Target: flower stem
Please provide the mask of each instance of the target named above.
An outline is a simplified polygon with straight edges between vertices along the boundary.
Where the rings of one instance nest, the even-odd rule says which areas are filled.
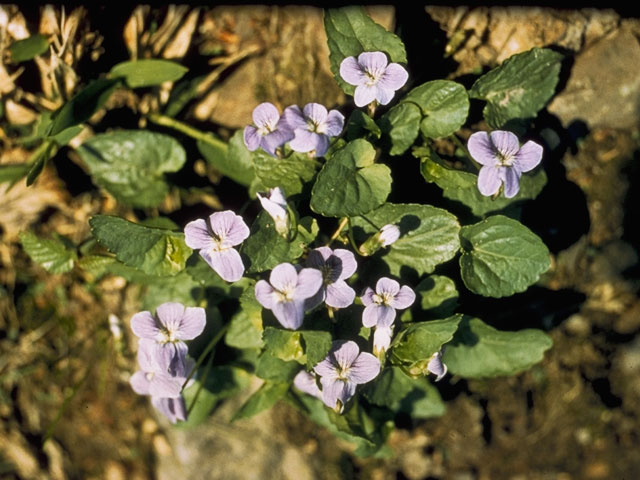
[[[360,252],[359,248],[356,243],[353,235],[353,231],[351,221],[349,217],[348,219],[348,227],[349,225],[348,234],[348,238],[351,245],[354,250],[358,255],[363,256]]]
[[[216,148],[225,149],[225,151],[228,147],[227,143],[215,137],[210,133],[203,132],[188,125],[165,115],[157,114],[150,114],[147,118],[152,122],[156,124],[171,128],[187,135],[197,140],[207,143]]]
[[[377,101],[373,100],[368,106],[368,113],[371,118],[373,118],[375,114],[376,108],[378,104]]]
[[[478,171],[481,169],[481,165],[476,162],[470,154],[466,147],[454,133],[450,137],[456,145],[459,148],[463,151],[471,167]]]
[[[194,407],[203,388],[205,382],[210,372],[212,365],[214,356],[210,355],[209,359],[206,366],[202,377],[202,381],[199,383],[198,388],[191,403],[187,409],[187,419]]]
[[[348,217],[344,217],[341,221],[338,227],[334,233],[333,233],[328,242],[326,246],[329,246],[333,241],[337,239],[340,234],[349,221]]]
[[[361,214],[360,217],[363,218],[363,219],[377,230],[378,230],[382,229],[379,227],[365,216]]]
[[[193,368],[186,379],[182,386],[183,390],[184,389],[206,357],[212,350],[215,346],[222,338],[226,332],[230,324],[226,324],[218,332],[211,340],[204,350],[200,355]]]

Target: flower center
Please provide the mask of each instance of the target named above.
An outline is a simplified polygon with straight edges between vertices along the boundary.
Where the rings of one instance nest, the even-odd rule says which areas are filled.
[[[277,129],[277,122],[266,122],[266,123],[262,125],[257,128],[257,133],[261,136],[263,137],[273,132]]]
[[[496,151],[496,155],[499,162],[501,166],[504,166],[511,167],[514,161],[514,155],[504,154],[502,152]]]
[[[337,378],[338,380],[347,381],[349,380],[349,375],[350,367],[348,366],[336,365],[336,372]]]
[[[325,134],[326,132],[326,126],[325,122],[317,122],[311,119],[307,119],[307,123],[308,129],[311,133],[312,132],[320,134]]]
[[[389,306],[394,297],[394,295],[390,293],[384,292],[379,294],[375,293],[373,296],[373,301],[377,304],[388,306]]]
[[[179,340],[176,337],[176,332],[171,329],[165,328],[162,331],[162,338],[160,342],[161,343],[174,343]]]
[[[366,86],[369,87],[374,86],[379,81],[380,77],[381,76],[379,72],[366,70],[365,69],[364,73],[367,78],[366,82]]]
[[[273,290],[279,303],[288,302],[293,301],[294,297],[295,289],[295,285],[289,285],[280,290]]]
[[[321,273],[322,271],[323,279],[323,284],[326,285],[333,283],[333,271],[332,267],[328,265],[325,265],[320,268]]]

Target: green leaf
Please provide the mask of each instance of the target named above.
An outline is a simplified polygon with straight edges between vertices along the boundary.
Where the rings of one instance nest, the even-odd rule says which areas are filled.
[[[184,390],[183,393],[186,405],[190,410],[186,422],[180,422],[176,425],[180,427],[190,428],[199,425],[207,419],[217,404],[224,399],[234,395],[248,386],[250,381],[251,376],[240,368],[225,366],[214,366],[209,371],[206,378],[195,380],[194,384]]]
[[[201,286],[196,282],[184,271],[173,276],[147,277],[144,282],[150,285],[142,298],[142,309],[153,311],[159,305],[166,302],[177,302],[187,306],[195,307],[199,306],[199,299],[201,290]],[[207,325],[211,323],[211,318],[210,314],[213,307],[209,307]],[[132,281],[136,282],[135,276]]]
[[[509,120],[534,118],[554,94],[559,78],[559,74],[563,57],[560,53],[544,48],[534,48],[526,52],[514,55],[506,60],[500,65],[478,79],[473,85],[470,91],[471,98],[476,98],[488,101],[483,110],[484,118],[492,128],[499,128],[505,125]]]
[[[251,234],[243,244],[240,252],[247,257],[249,264],[245,263],[248,273],[256,273],[269,270],[283,262],[291,262],[302,255],[306,246],[314,240],[318,232],[318,226],[316,220],[309,217],[302,218],[298,223],[297,227],[298,231],[296,236],[290,241],[277,233],[274,220],[264,211],[258,215],[251,228]]]
[[[346,127],[346,136],[348,140],[352,140],[370,135],[374,139],[379,139],[381,135],[381,131],[380,128],[371,117],[361,110],[354,110],[348,120]]]
[[[443,191],[444,197],[461,203],[468,207],[475,216],[482,217],[492,212],[500,211],[510,205],[527,200],[536,198],[540,193],[546,184],[547,178],[545,171],[539,168],[535,172],[522,175],[518,194],[512,198],[507,198],[502,195],[497,198],[483,196],[479,191],[477,185],[477,175],[467,172],[447,167],[434,151],[427,147],[422,147],[414,150],[414,154],[421,158],[421,173],[427,182],[436,183]]]
[[[252,192],[261,191],[265,191],[271,188],[280,187],[285,193],[286,197],[301,193],[304,184],[313,178],[319,163],[315,158],[309,158],[307,154],[292,153],[280,159],[269,155],[260,149],[251,154],[255,176],[250,189]],[[241,153],[240,146],[237,151]]]
[[[420,124],[420,130],[425,137],[434,139],[449,136],[459,129],[465,123],[469,109],[469,100],[465,87],[455,82],[447,80],[436,80],[428,82],[413,89],[402,99],[401,103],[411,102],[420,108],[424,117]]]
[[[251,153],[244,144],[242,131],[238,130],[231,138],[228,145],[216,139],[214,143],[198,140],[197,145],[200,152],[208,163],[224,175],[244,186],[249,186],[254,178],[254,173],[252,157]]]
[[[351,142],[331,156],[321,170],[313,187],[310,205],[313,211],[329,217],[349,217],[367,213],[384,203],[391,190],[391,178],[390,169],[385,165],[375,163],[376,152],[370,143],[362,139],[358,139]]]
[[[5,183],[9,183],[14,184],[22,178],[28,174],[29,168],[29,164],[7,164],[3,165],[0,165],[0,184]]]
[[[40,34],[36,34],[21,40],[16,41],[11,44],[9,48],[10,55],[12,63],[18,63],[30,60],[37,56],[47,52],[49,45],[47,37]]]
[[[125,264],[135,268],[149,275],[174,275],[183,270],[187,259],[192,251],[185,243],[183,234],[163,229],[142,226],[118,217],[99,215],[91,217],[90,222],[92,234],[105,248],[116,254],[116,258]]]
[[[245,290],[240,299],[240,309],[232,318],[227,332],[225,336],[225,343],[232,347],[240,349],[246,349],[250,348],[259,349],[263,346],[262,336],[263,332],[262,317],[262,307],[255,298],[254,287],[250,287]]]
[[[50,137],[58,146],[65,146],[83,130],[82,126],[76,125],[78,126],[73,126],[66,129],[57,134]]]
[[[460,226],[455,216],[444,210],[427,205],[413,204],[394,204],[388,203],[365,216],[378,227],[388,224],[395,224],[399,226],[401,233],[400,238],[387,249],[381,250],[384,252],[381,258],[389,267],[390,273],[399,277],[403,268],[413,268],[419,275],[432,272],[436,266],[453,258],[459,249],[459,235]],[[370,223],[361,218],[354,218],[353,225],[361,228],[368,237],[377,231]]]
[[[349,95],[353,94],[355,87],[345,82],[341,77],[339,72],[341,63],[346,57],[353,56],[357,57],[360,53],[380,51],[386,53],[392,62],[403,63],[407,62],[405,47],[400,38],[373,21],[367,14],[363,7],[357,6],[350,6],[345,8],[324,10],[324,24],[330,52],[330,66],[336,80],[342,89]]]
[[[300,370],[300,364],[294,361],[285,361],[273,356],[267,352],[263,352],[260,356],[257,363],[255,372],[256,376],[265,380],[291,383],[296,375]]]
[[[47,162],[56,154],[58,149],[54,141],[45,140],[41,146],[34,152],[33,156],[30,160],[30,166],[26,180],[26,185],[29,186],[33,184],[37,178],[42,172]]]
[[[463,316],[458,314],[444,319],[413,323],[398,335],[394,340],[392,354],[394,361],[406,365],[411,369],[417,369],[416,375],[422,372],[426,372],[427,365],[433,354],[441,350],[442,345],[450,341],[453,337]]]
[[[284,361],[290,361],[294,360],[303,364],[306,359],[302,343],[302,335],[300,331],[285,330],[272,327],[265,327],[262,337],[266,351],[271,355]]]
[[[384,369],[375,380],[365,394],[366,398],[372,403],[376,405],[389,407],[393,410],[397,410],[398,405],[409,393],[414,387],[413,380],[403,373],[401,368],[392,366]]]
[[[144,59],[140,60],[128,61],[117,64],[109,71],[112,77],[124,79],[127,85],[131,88],[138,88],[159,85],[168,81],[175,81],[181,78],[188,70],[186,67],[171,61],[158,59]]]
[[[304,349],[306,356],[307,364],[307,368],[310,369],[325,359],[332,345],[332,337],[329,332],[304,330],[300,331],[304,344]]]
[[[35,262],[39,264],[49,272],[54,274],[65,273],[73,269],[74,263],[77,259],[77,255],[75,249],[68,245],[61,239],[49,239],[41,238],[30,232],[23,232],[19,236],[22,246],[31,259]]]
[[[142,130],[121,130],[94,136],[81,145],[77,151],[87,166],[94,181],[110,193],[122,203],[138,207],[154,207],[161,203],[168,192],[168,187],[163,174],[167,172],[174,172],[180,169],[186,161],[186,153],[180,144],[170,136]]]
[[[460,263],[462,278],[466,286],[474,293],[497,298],[524,291],[539,279],[540,275],[550,269],[550,260],[549,251],[540,238],[519,222],[500,215],[495,215],[473,225],[463,227],[460,233],[462,252]]]
[[[439,275],[432,275],[422,280],[416,287],[415,291],[420,299],[420,305],[422,312],[439,317],[451,316],[458,304],[458,299],[459,295],[453,280],[448,277]]]
[[[54,136],[68,128],[77,125],[86,121],[104,105],[114,91],[121,83],[121,79],[99,79],[90,83],[70,100],[54,113],[52,126],[49,135]]]
[[[497,330],[477,318],[464,317],[452,342],[448,344],[443,356],[443,361],[451,373],[468,378],[482,378],[500,376],[513,375],[529,368],[543,359],[545,351],[552,347],[553,343],[550,337],[539,329],[527,329],[516,332],[506,332]]]
[[[392,108],[380,118],[381,129],[387,142],[390,146],[390,155],[401,155],[413,144],[418,136],[422,114],[418,106],[411,103],[400,103]]]
[[[281,382],[265,382],[240,408],[233,416],[231,420],[233,422],[239,419],[245,418],[249,418],[265,410],[270,408],[278,402],[287,392],[289,388],[289,383]]]

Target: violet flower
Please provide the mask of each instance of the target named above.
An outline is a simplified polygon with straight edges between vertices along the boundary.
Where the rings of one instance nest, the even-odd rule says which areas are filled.
[[[377,281],[375,293],[371,288],[367,287],[361,299],[365,307],[363,314],[363,325],[366,327],[390,327],[394,322],[396,315],[396,309],[405,309],[412,305],[415,300],[415,294],[411,288],[407,286],[400,287],[398,282],[383,276]]]
[[[442,361],[441,352],[435,352],[432,356],[427,366],[427,370],[431,373],[436,374],[436,381],[440,381],[444,377],[447,372],[447,367]]]
[[[171,376],[166,369],[161,366],[156,357],[156,343],[152,340],[142,338],[139,342],[137,357],[140,369],[131,376],[130,381],[130,385],[137,394],[142,395],[149,395],[155,397],[172,398],[176,398],[180,396],[186,376]]]
[[[374,101],[384,105],[389,103],[397,90],[404,86],[408,78],[408,73],[402,66],[396,63],[389,63],[384,52],[362,52],[357,59],[353,56],[345,58],[340,64],[340,76],[348,83],[355,86],[354,100],[357,107],[361,107],[369,104]]]
[[[151,340],[155,346],[155,354],[159,368],[175,376],[185,369],[186,356],[188,348],[184,341],[193,339],[201,334],[206,324],[206,314],[204,309],[199,307],[186,307],[179,303],[167,302],[157,308],[155,317],[148,311],[143,311],[135,314],[131,320],[131,327],[135,335],[142,339]],[[141,351],[143,346],[141,341]]]
[[[256,299],[264,307],[273,311],[276,318],[284,328],[296,330],[302,325],[305,309],[305,300],[315,295],[322,286],[322,272],[309,268],[300,269],[299,273],[291,263],[282,263],[274,268],[270,274],[269,281],[261,280],[256,283],[255,290]]]
[[[242,217],[229,210],[214,213],[207,219],[198,219],[188,223],[185,228],[185,242],[190,248],[197,249],[202,257],[224,281],[234,282],[242,278],[244,271],[244,266],[240,255],[233,247],[241,243],[248,237],[250,232]]]
[[[310,252],[306,262],[307,267],[313,268],[319,270],[322,274],[323,283],[318,293],[308,300],[306,306],[307,310],[311,310],[324,301],[329,306],[335,308],[344,308],[352,304],[355,298],[355,291],[344,281],[354,274],[357,268],[357,264],[354,254],[348,250],[344,249],[337,249],[333,250],[328,247],[319,247]]]
[[[393,335],[393,331],[394,327],[393,324],[388,327],[378,326],[375,328],[373,340],[373,351],[374,355],[379,356],[389,349]]]
[[[168,418],[171,423],[175,424],[178,420],[182,421],[186,421],[187,417],[187,411],[184,398],[180,396],[176,398],[168,398],[152,397],[151,400],[152,405],[159,411]]]
[[[272,218],[275,223],[275,230],[281,235],[286,235],[289,230],[289,219],[287,209],[287,204],[284,193],[280,187],[276,187],[269,190],[268,194],[264,196],[259,193],[256,194],[262,206]]]
[[[303,153],[315,151],[314,156],[323,156],[329,149],[329,138],[337,136],[342,132],[344,124],[344,117],[339,111],[335,110],[328,111],[323,105],[316,103],[308,103],[302,111],[297,105],[293,105],[286,108],[283,113],[283,119],[289,129],[293,131],[294,135],[293,139],[289,144],[292,150]]]
[[[254,110],[252,116],[254,125],[245,127],[244,132],[244,142],[246,146],[251,152],[261,148],[273,156],[275,156],[275,150],[282,145],[293,138],[293,133],[283,121],[277,108],[271,103],[265,102],[257,106]]]
[[[357,385],[366,383],[374,379],[380,373],[380,362],[374,355],[364,352],[360,352],[357,344],[352,341],[334,341],[327,357],[313,368],[315,373],[321,377],[320,382],[322,386],[322,398],[325,405],[341,413],[346,403],[355,393]]]
[[[316,374],[308,372],[302,369],[295,377],[293,381],[294,386],[299,390],[307,394],[322,400],[322,392],[318,387],[316,381]]]
[[[532,170],[540,163],[543,152],[542,146],[532,141],[528,141],[521,148],[516,134],[506,131],[494,131],[489,134],[485,132],[476,132],[469,137],[467,147],[471,156],[482,165],[478,177],[478,189],[483,196],[491,196],[497,193],[502,185],[504,185],[504,193],[506,198],[512,198],[518,193],[520,177],[522,173]]]

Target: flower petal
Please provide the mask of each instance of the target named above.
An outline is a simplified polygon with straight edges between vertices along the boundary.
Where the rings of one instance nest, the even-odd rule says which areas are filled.
[[[306,118],[310,120],[317,125],[321,125],[325,123],[327,119],[328,113],[326,107],[321,104],[315,103],[307,103],[303,109],[303,113]]]
[[[206,313],[204,308],[196,307],[186,307],[179,326],[176,336],[179,340],[192,340],[202,333],[206,324]]]
[[[357,357],[359,353],[359,348],[356,342],[339,340],[332,343],[332,347],[329,353],[329,356],[336,365],[340,366],[343,370],[350,367]]]
[[[262,206],[267,212],[274,220],[276,222],[280,222],[286,220],[287,217],[286,202],[283,204],[273,200],[270,196],[263,196],[259,193],[256,194]]]
[[[327,379],[326,377],[322,377],[320,381],[323,387],[322,390],[322,399],[326,406],[335,410],[338,406],[338,401],[340,401],[340,413],[344,408],[344,407],[351,397],[355,394],[356,384],[342,380],[336,379]]]
[[[389,306],[377,304],[372,304],[367,306],[363,312],[363,316],[362,318],[364,326],[370,328],[375,326],[380,327],[387,327],[391,325],[395,319],[396,315],[396,312],[394,308]]]
[[[322,274],[319,270],[311,268],[302,268],[298,274],[297,282],[294,297],[296,299],[305,299],[314,296],[322,286],[323,281]]]
[[[513,198],[518,193],[519,189],[519,183],[520,175],[518,171],[514,168],[508,167],[503,167],[504,183],[504,194],[506,198]]]
[[[328,247],[323,246],[310,251],[306,261],[306,266],[311,268],[322,269],[326,265],[326,261],[333,255],[333,251]]]
[[[382,246],[385,247],[389,246],[399,239],[401,235],[401,232],[398,226],[394,224],[387,224],[380,228],[380,232],[379,239]]]
[[[268,309],[272,309],[275,301],[274,294],[274,289],[266,280],[261,280],[256,283],[255,288],[255,294],[256,298],[260,304],[264,307]]]
[[[295,288],[298,283],[298,274],[295,267],[289,263],[281,263],[272,269],[270,276],[270,283],[276,290],[283,291]]]
[[[387,105],[393,98],[395,94],[395,90],[387,89],[377,86],[376,89],[376,100],[382,105]]]
[[[415,300],[416,296],[413,290],[409,287],[405,285],[401,287],[400,291],[396,294],[394,298],[391,302],[391,306],[396,309],[403,309],[407,308],[413,304]]]
[[[344,280],[351,277],[355,273],[357,269],[357,262],[354,255],[351,251],[344,249],[334,249],[333,252],[333,256],[338,258],[341,263],[341,271],[338,277],[339,280]]]
[[[480,170],[478,177],[478,188],[481,194],[485,196],[491,196],[498,192],[501,184],[500,171],[503,167],[491,166],[483,166]]]
[[[326,129],[325,131],[328,136],[333,137],[340,135],[342,132],[344,125],[345,118],[339,111],[335,110],[331,110],[328,115],[326,122]]]
[[[137,361],[140,368],[143,372],[151,373],[149,372],[161,373],[166,370],[161,367],[159,361],[160,355],[158,351],[160,344],[154,340],[144,339],[140,339],[138,343]]]
[[[301,109],[297,105],[293,105],[286,108],[285,109],[282,116],[281,121],[289,130],[293,132],[297,129],[307,129],[307,123]]]
[[[363,304],[363,305],[368,306],[373,304],[374,303],[373,296],[375,293],[370,287],[367,287],[364,292],[362,296],[360,297]]]
[[[140,338],[145,338],[155,340],[161,338],[161,332],[154,316],[148,311],[142,311],[132,316],[131,321],[131,328],[134,334]]]
[[[355,296],[355,291],[342,280],[339,280],[326,286],[326,296],[325,303],[334,308],[346,308],[354,302]]]
[[[388,63],[387,57],[385,53],[378,51],[376,52],[363,52],[358,57],[358,62],[365,71],[374,77],[379,78],[383,75]]]
[[[302,153],[310,152],[314,150],[316,152],[315,156],[323,156],[328,149],[329,145],[328,136],[302,129],[297,129],[295,132],[295,138],[290,143],[291,149],[297,152]]]
[[[277,108],[272,104],[268,102],[264,102],[257,106],[253,111],[252,116],[254,124],[259,128],[267,126],[271,129],[275,128],[279,120],[280,116]]]
[[[160,323],[168,330],[172,332],[178,332],[185,310],[185,306],[176,302],[166,302],[157,307],[156,311],[156,315]]]
[[[490,141],[497,151],[506,157],[511,157],[517,154],[520,148],[518,138],[513,132],[497,130],[490,133]]]
[[[151,401],[153,406],[164,415],[167,417],[170,422],[175,424],[178,420],[185,421],[187,417],[187,413],[184,398],[181,397],[177,398],[162,398],[152,397]]]
[[[360,85],[356,89],[354,93],[354,101],[356,106],[361,107],[365,106],[369,104],[375,100],[378,92],[377,86]]]
[[[377,327],[374,332],[373,347],[374,353],[379,354],[388,350],[391,343],[392,336],[393,332],[393,326],[389,327]]]
[[[250,232],[248,227],[241,216],[237,215],[230,210],[220,212],[216,212],[209,216],[209,224],[213,233],[221,239],[222,246],[229,247],[237,245],[241,243],[249,236]]]
[[[312,310],[324,302],[326,297],[326,288],[321,287],[316,294],[308,298],[304,299],[304,307],[305,313]]]
[[[316,383],[316,379],[314,375],[305,371],[306,370],[301,370],[295,377],[293,381],[294,386],[301,391],[317,398],[322,398],[322,393],[318,387]]]
[[[487,132],[480,131],[471,135],[468,140],[467,147],[471,156],[472,156],[475,161],[485,166],[494,166],[500,163],[496,152]]]
[[[182,384],[184,380],[180,378],[158,373],[159,374],[154,374],[149,383],[149,394],[154,397],[175,398],[180,396],[182,388]]]
[[[361,384],[366,383],[374,379],[380,373],[380,361],[373,355],[363,351],[354,361],[349,370],[348,376],[350,381],[356,384]]]
[[[324,377],[328,379],[333,378],[337,378],[337,374],[336,365],[333,363],[331,355],[330,355],[316,365],[314,367],[314,371],[318,376]]]
[[[269,133],[262,138],[260,144],[261,147],[272,156],[275,156],[275,150],[279,147],[283,145],[294,137],[293,131],[286,129],[277,129],[274,131]]]
[[[208,249],[213,245],[213,241],[211,233],[204,219],[198,219],[188,223],[185,227],[184,231],[185,237],[185,242],[190,248],[197,249]]]
[[[395,296],[399,292],[400,288],[400,284],[396,281],[387,277],[382,277],[377,281],[376,286],[376,294],[386,294],[391,296]]]
[[[282,326],[288,329],[297,330],[302,325],[304,317],[304,301],[288,301],[283,302],[274,302],[272,310],[276,318]]]
[[[340,75],[344,81],[350,84],[355,86],[360,85],[366,82],[367,78],[361,66],[358,62],[354,56],[344,58],[340,65]]]
[[[137,394],[142,395],[150,395],[150,382],[147,377],[147,373],[140,370],[133,374],[130,378],[129,382],[132,388]]]
[[[242,278],[244,271],[244,266],[240,255],[235,249],[231,248],[230,249],[219,251],[214,251],[207,254],[209,259],[205,255],[204,251],[200,251],[201,256],[204,258],[222,279],[228,282],[234,282],[239,280]]]
[[[249,151],[255,151],[260,145],[261,137],[258,133],[257,128],[253,126],[245,126],[243,137],[245,145]]]
[[[543,147],[540,145],[532,141],[527,141],[520,149],[516,155],[513,167],[522,173],[527,172],[535,168],[541,161],[543,153]]]
[[[440,352],[435,352],[431,358],[427,366],[427,370],[437,376],[436,381],[441,380],[447,372],[447,367],[442,361]]]
[[[385,89],[395,91],[404,86],[408,79],[408,73],[404,67],[396,63],[390,63],[386,68],[382,76],[378,82],[378,86]]]

